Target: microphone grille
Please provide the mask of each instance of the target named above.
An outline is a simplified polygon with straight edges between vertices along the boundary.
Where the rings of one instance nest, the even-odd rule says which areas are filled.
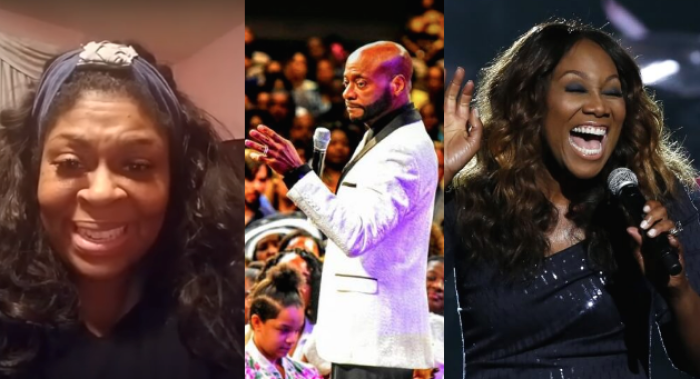
[[[623,188],[629,185],[638,186],[638,180],[636,176],[630,169],[626,168],[617,168],[610,173],[607,180],[608,186],[613,195],[617,196]]]
[[[314,144],[314,148],[320,150],[326,150],[329,144],[331,137],[331,132],[326,128],[320,127],[315,130],[313,140]]]

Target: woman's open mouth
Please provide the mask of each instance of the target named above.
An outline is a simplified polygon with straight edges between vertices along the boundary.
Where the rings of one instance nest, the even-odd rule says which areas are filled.
[[[580,125],[570,131],[569,141],[574,150],[583,158],[589,160],[596,160],[602,157],[603,153],[603,148],[605,144],[608,128],[605,126]]]
[[[104,227],[100,228],[96,227],[88,228],[76,226],[74,230],[73,237],[74,245],[84,252],[90,254],[96,254],[101,255],[108,254],[123,245],[127,238],[127,225],[107,228]]]

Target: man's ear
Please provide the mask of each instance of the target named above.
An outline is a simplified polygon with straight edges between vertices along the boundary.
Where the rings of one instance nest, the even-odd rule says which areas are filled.
[[[407,82],[406,78],[402,75],[397,75],[392,79],[391,83],[391,87],[392,93],[396,96],[400,95],[399,94],[407,89]]]

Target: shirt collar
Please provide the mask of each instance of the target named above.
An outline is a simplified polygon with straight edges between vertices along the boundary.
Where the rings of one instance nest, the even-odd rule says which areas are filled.
[[[415,109],[414,104],[410,102],[394,110],[385,115],[380,118],[369,127],[372,129],[374,136],[382,129],[397,117],[405,112]]]
[[[278,377],[283,377],[276,367],[273,362],[269,361],[259,350],[254,341],[255,337],[254,335],[245,346],[245,350],[255,362],[259,363],[262,369],[270,373],[276,373]],[[292,364],[289,362],[289,358],[285,356],[281,358],[281,363],[285,370],[286,377],[291,377],[289,373],[293,372],[294,368]]]

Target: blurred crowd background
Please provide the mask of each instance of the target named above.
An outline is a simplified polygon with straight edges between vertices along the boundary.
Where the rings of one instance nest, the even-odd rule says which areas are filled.
[[[329,3],[313,0],[304,3],[303,7],[290,4],[246,4],[245,53],[245,98],[246,132],[260,124],[267,125],[294,143],[302,159],[309,160],[313,151],[312,138],[317,126],[331,129],[331,141],[326,154],[325,168],[322,179],[331,191],[335,191],[343,167],[348,163],[366,131],[365,126],[350,122],[346,113],[343,96],[343,74],[345,61],[350,53],[364,44],[380,40],[390,40],[402,44],[413,56],[414,70],[411,100],[422,115],[427,132],[434,141],[438,162],[439,180],[430,246],[426,246],[426,256],[429,260],[426,286],[434,325],[442,325],[444,279],[443,199],[442,172],[443,168],[444,18],[444,3],[431,0],[413,0],[404,7],[362,0],[337,7],[343,11],[336,14],[329,13]],[[280,177],[263,164],[254,161],[246,150],[245,159],[246,243],[246,293],[270,268],[283,263],[296,267],[307,280],[302,290],[307,296],[307,326],[291,355],[315,365],[326,376],[330,370],[330,364],[318,357],[314,350],[313,335],[321,274],[323,266],[325,238],[286,197],[287,189]],[[442,327],[435,327],[436,356],[442,356]]]

